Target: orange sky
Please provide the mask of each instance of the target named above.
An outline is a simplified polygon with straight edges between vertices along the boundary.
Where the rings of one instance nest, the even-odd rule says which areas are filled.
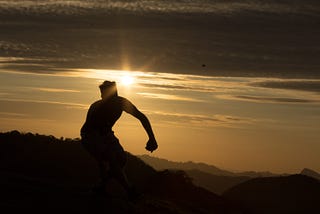
[[[7,131],[15,129],[26,132],[35,132],[49,135],[69,137],[79,137],[79,130],[86,116],[86,111],[90,104],[99,98],[98,86],[104,79],[117,81],[119,94],[129,99],[142,111],[147,115],[153,126],[160,148],[151,155],[177,161],[190,161],[205,162],[225,169],[238,170],[250,170],[280,172],[299,172],[304,166],[320,171],[319,145],[320,139],[319,133],[320,129],[320,94],[304,88],[291,88],[292,83],[314,84],[315,80],[293,79],[289,80],[270,78],[255,78],[217,77],[149,72],[83,69],[61,69],[57,74],[35,74],[4,70],[0,70],[1,83],[0,88],[0,131]],[[125,149],[134,154],[143,154],[148,153],[143,149],[148,138],[139,122],[124,113],[114,128]]]

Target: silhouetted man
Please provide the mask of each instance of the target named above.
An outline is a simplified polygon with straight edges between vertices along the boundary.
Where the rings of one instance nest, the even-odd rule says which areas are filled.
[[[123,149],[118,140],[115,136],[112,128],[115,123],[120,117],[123,111],[128,113],[140,120],[149,137],[146,147],[148,151],[152,152],[157,149],[158,146],[156,141],[149,121],[146,116],[135,107],[130,101],[125,98],[118,96],[117,91],[116,82],[105,81],[99,86],[102,99],[95,102],[89,108],[85,122],[81,129],[81,142],[85,149],[98,161],[101,179],[101,184],[98,189],[100,193],[105,191],[107,182],[110,178],[114,178],[124,187],[128,194],[129,198],[134,194],[128,183],[125,175],[123,169],[127,160],[126,152]]]

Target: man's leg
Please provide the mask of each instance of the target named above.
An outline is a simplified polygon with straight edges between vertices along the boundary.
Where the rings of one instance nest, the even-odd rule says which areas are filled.
[[[110,174],[108,167],[108,163],[104,161],[99,161],[98,164],[100,176],[101,182],[102,185],[106,185],[106,184],[110,178],[111,177]]]
[[[111,176],[117,180],[122,186],[125,190],[127,192],[128,198],[130,201],[134,202],[143,195],[139,193],[138,193],[136,189],[133,186],[129,185],[127,178],[122,166],[117,164],[113,165],[110,165],[110,172]]]
[[[123,167],[122,167],[116,163],[112,163],[114,164],[110,164],[110,167],[109,172],[110,172],[109,176],[114,178],[121,184],[124,189],[128,192],[130,191],[130,187],[126,176],[124,172]]]
[[[111,175],[108,169],[108,162],[102,161],[98,161],[98,164],[100,176],[100,183],[96,186],[93,189],[94,192],[99,195],[106,195],[106,187],[108,182],[111,177]]]

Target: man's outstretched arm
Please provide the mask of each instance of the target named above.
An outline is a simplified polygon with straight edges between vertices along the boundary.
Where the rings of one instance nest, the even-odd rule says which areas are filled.
[[[124,98],[122,98],[123,106],[123,110],[128,113],[135,117],[135,118],[139,119],[144,128],[148,135],[149,139],[146,149],[152,152],[152,151],[157,149],[157,143],[150,123],[147,117],[141,112],[128,100]]]

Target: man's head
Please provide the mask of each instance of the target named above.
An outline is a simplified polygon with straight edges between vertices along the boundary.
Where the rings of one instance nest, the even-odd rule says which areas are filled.
[[[101,96],[102,99],[108,99],[112,97],[118,96],[116,82],[112,81],[105,81],[98,87],[100,88]]]

